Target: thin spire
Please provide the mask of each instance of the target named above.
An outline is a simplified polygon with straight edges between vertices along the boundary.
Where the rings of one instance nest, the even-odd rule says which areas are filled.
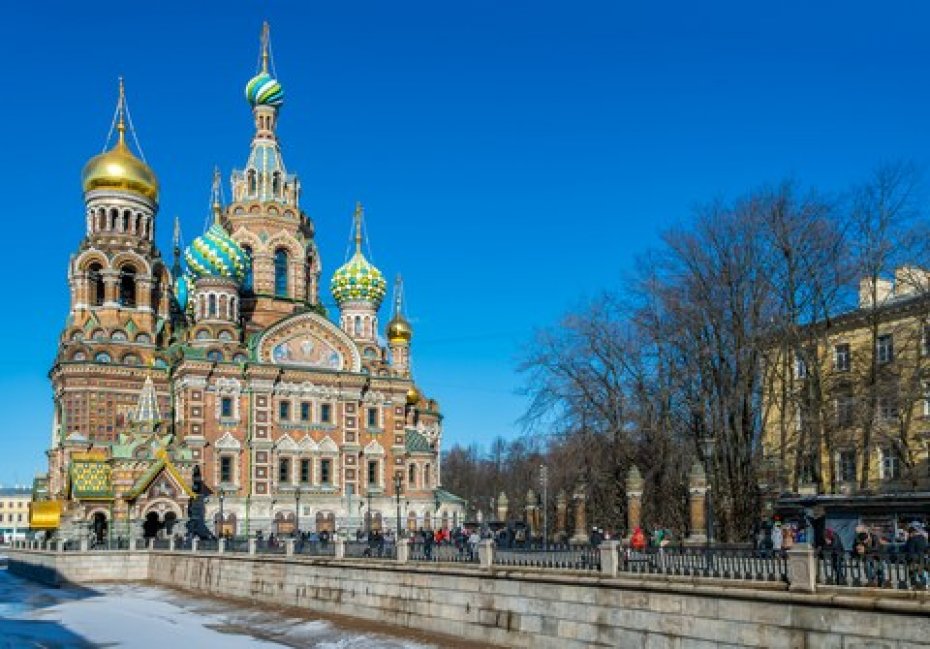
[[[261,71],[268,74],[269,66],[270,33],[270,27],[268,22],[264,20],[261,35]]]
[[[398,273],[395,280],[394,293],[394,316],[397,317],[402,316],[403,294],[403,283],[401,274]]]
[[[124,80],[121,75],[119,78],[119,95],[117,109],[117,122],[118,140],[117,147],[126,147],[125,141],[126,119],[125,120],[126,106]]]
[[[214,170],[211,194],[211,201],[213,214],[215,223],[219,223],[221,214],[221,198],[220,194],[221,190],[221,176],[219,167],[215,166]]]
[[[180,260],[181,256],[181,237],[180,220],[177,214],[174,219],[173,240],[173,259],[172,272],[176,278],[179,276],[181,268]]]
[[[355,238],[356,254],[361,254],[362,240],[362,228],[363,208],[361,202],[357,202],[354,215],[355,225]]]
[[[150,374],[146,378],[139,396],[137,407],[133,414],[132,420],[138,423],[154,423],[160,421],[160,417],[155,388]]]

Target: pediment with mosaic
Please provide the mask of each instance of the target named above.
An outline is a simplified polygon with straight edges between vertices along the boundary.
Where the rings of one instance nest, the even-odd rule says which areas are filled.
[[[299,366],[344,371],[359,371],[361,362],[357,346],[340,330],[333,324],[314,314],[307,313],[291,319],[269,329],[259,343],[257,353],[260,361],[273,363],[278,365]]]

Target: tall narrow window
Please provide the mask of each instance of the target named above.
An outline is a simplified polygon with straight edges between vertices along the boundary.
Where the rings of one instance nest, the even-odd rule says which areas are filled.
[[[878,336],[876,344],[876,351],[878,363],[882,364],[892,362],[894,358],[893,338],[891,334],[886,334]]]
[[[805,358],[799,352],[795,357],[795,378],[806,378],[808,374],[807,364]]]
[[[246,272],[243,281],[243,290],[250,293],[253,289],[253,256],[251,246],[244,245],[242,248],[248,258],[248,262],[246,268]]]
[[[220,482],[225,483],[232,483],[232,458],[229,456],[221,456],[220,461]]]
[[[332,478],[331,473],[331,459],[322,459],[320,465],[320,480],[321,484],[326,485],[332,484],[331,483]]]
[[[105,287],[102,274],[102,266],[98,263],[93,263],[88,270],[88,279],[90,294],[90,300],[92,305],[97,306],[103,305],[105,296]]]
[[[221,402],[221,417],[228,418],[233,417],[233,405],[231,397],[222,397]]]
[[[311,404],[308,402],[301,402],[300,407],[300,417],[301,421],[305,422],[310,421],[311,409]]]
[[[208,297],[208,305],[209,303],[208,312],[208,317],[217,317],[217,296],[214,294],[210,294]]]
[[[839,453],[838,465],[839,480],[842,482],[854,482],[856,479],[856,454],[855,450],[844,450]]]
[[[279,402],[279,419],[282,421],[288,421],[290,418],[290,402],[286,401]]]
[[[286,297],[288,294],[288,254],[286,250],[282,249],[278,249],[275,253],[274,261],[275,279],[275,296]]]
[[[332,408],[330,404],[321,404],[320,409],[320,423],[331,423],[332,417]]]
[[[377,408],[369,408],[367,412],[367,424],[368,428],[378,428],[378,412]]]
[[[431,467],[429,463],[424,466],[424,478],[423,483],[424,481],[423,487],[428,489],[431,484]]]
[[[375,486],[379,484],[378,477],[378,461],[373,460],[368,462],[368,486]]]
[[[130,265],[124,265],[120,271],[120,279],[119,302],[121,306],[132,308],[136,306],[136,270],[134,266]]]
[[[850,369],[850,345],[847,343],[842,343],[834,346],[834,370],[842,372],[848,372]]]
[[[901,478],[901,464],[900,457],[896,450],[889,447],[885,447],[880,450],[881,456],[881,478],[885,480],[894,480]]]
[[[410,464],[408,471],[408,485],[411,489],[416,486],[416,464]]]
[[[300,459],[300,483],[306,484],[310,482],[311,472],[311,459]]]
[[[287,483],[290,482],[291,468],[291,462],[289,458],[281,458],[279,461],[279,471],[278,480],[279,484]]]

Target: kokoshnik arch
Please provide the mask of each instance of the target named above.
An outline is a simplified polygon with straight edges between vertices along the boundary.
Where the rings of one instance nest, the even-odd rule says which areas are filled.
[[[314,239],[315,224],[300,207],[301,183],[285,166],[276,129],[285,93],[270,71],[267,24],[263,30],[261,68],[244,89],[256,123],[247,164],[231,176],[232,202],[222,205],[219,172],[214,175],[212,224],[182,252],[175,222],[173,260],[169,268],[154,243],[159,187],[155,172],[128,147],[127,129],[131,130],[122,82],[117,106],[116,145],[87,162],[82,175],[87,232],[68,266],[71,306],[51,374],[55,405],[48,474],[37,478],[33,525],[72,534],[94,528],[97,534],[152,535],[180,524],[189,515],[194,471],[198,467],[208,492],[207,521],[227,533],[292,532],[298,523],[303,530],[395,526],[395,481],[402,491],[403,527],[457,526],[462,520],[465,502],[440,488],[441,415],[436,401],[425,397],[411,378],[411,326],[405,317],[399,276],[391,318],[381,339],[378,312],[387,290],[385,278],[362,251],[363,211],[355,208],[355,254],[331,276],[330,289],[339,309],[338,326],[328,318],[319,296],[322,261]]]

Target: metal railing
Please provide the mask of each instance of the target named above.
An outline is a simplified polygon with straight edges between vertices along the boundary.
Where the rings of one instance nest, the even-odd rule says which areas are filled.
[[[295,555],[318,557],[335,557],[335,543],[330,541],[326,542],[305,540],[298,539],[294,548]]]
[[[621,551],[619,568],[621,572],[640,574],[653,574],[757,581],[788,582],[787,557],[783,552],[759,551],[744,548],[688,547],[650,548],[638,551],[628,549]]]
[[[344,548],[344,557],[349,558],[386,559],[396,559],[396,547],[394,543],[361,541],[346,541]]]
[[[902,552],[882,552],[859,555],[851,553],[822,550],[817,553],[817,583],[823,585],[831,585],[853,587],[869,587],[926,590],[930,579],[930,555],[909,555]]]
[[[450,544],[432,544],[428,546],[422,542],[418,542],[409,544],[409,560],[416,561],[450,563],[478,563],[478,554],[476,549],[464,544],[458,547]]]
[[[601,567],[600,553],[599,549],[588,546],[551,545],[509,549],[495,549],[493,561],[495,565],[523,567],[535,567],[568,570],[599,571]]]

